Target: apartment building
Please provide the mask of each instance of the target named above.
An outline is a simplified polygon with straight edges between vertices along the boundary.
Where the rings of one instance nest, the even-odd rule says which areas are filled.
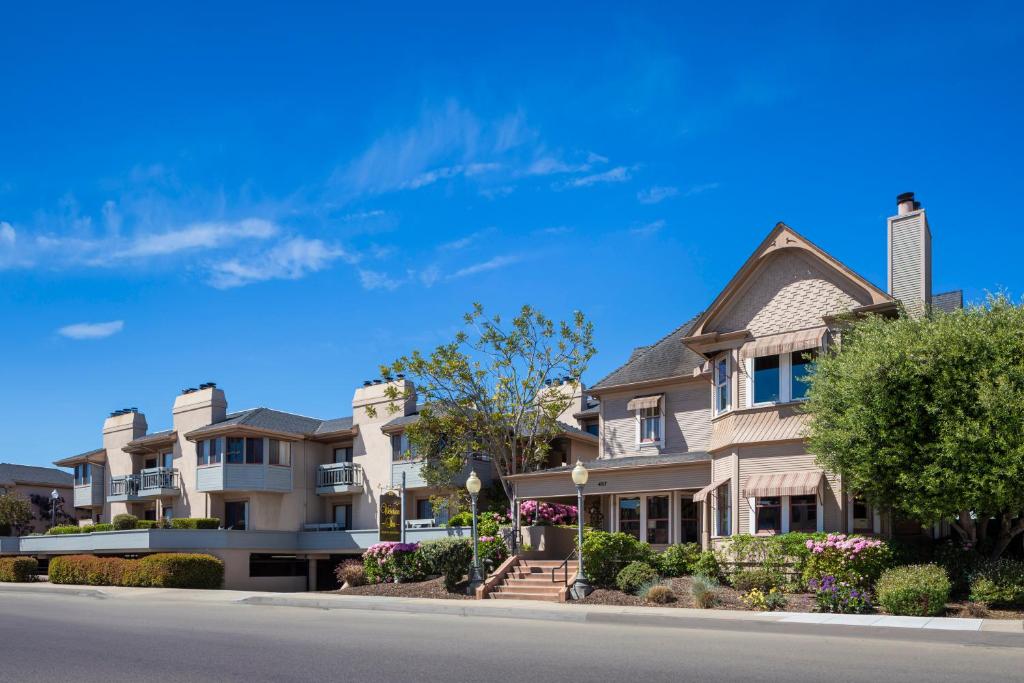
[[[0,494],[11,494],[23,497],[30,505],[33,517],[25,531],[29,533],[41,533],[50,527],[51,515],[57,523],[63,523],[76,512],[72,508],[72,477],[61,469],[4,463],[0,463]],[[50,508],[53,504],[51,495],[54,490],[58,495],[56,508]]]
[[[777,224],[714,300],[657,342],[636,348],[623,365],[588,389],[599,402],[599,456],[587,466],[590,472],[585,508],[588,523],[599,528],[629,533],[656,546],[693,541],[711,548],[736,533],[771,534],[798,531],[921,533],[920,525],[896,521],[847,489],[837,475],[820,469],[802,437],[808,416],[799,409],[808,387],[802,380],[818,355],[838,340],[840,315],[897,314],[899,303],[913,316],[932,308],[950,310],[962,306],[962,292],[931,293],[931,235],[926,213],[910,192],[897,197],[897,214],[888,219],[888,288],[880,289],[784,223]],[[574,490],[568,465],[512,477],[517,497],[573,500]]]

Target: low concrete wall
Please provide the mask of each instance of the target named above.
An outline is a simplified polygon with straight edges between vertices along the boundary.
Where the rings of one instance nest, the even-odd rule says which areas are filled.
[[[11,554],[16,553],[20,550],[19,537],[8,536],[10,537],[0,537],[0,554]]]
[[[549,526],[527,526],[522,528],[522,542],[530,546],[530,551],[523,551],[522,556],[527,559],[565,559],[574,551],[577,531],[573,528]]]

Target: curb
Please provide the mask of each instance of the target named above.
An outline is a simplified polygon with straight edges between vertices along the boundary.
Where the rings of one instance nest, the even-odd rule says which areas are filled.
[[[22,593],[56,595],[67,595],[79,597],[86,597],[100,599],[108,599],[111,595],[101,590],[90,588],[71,587],[67,588],[53,588],[54,584],[48,584],[48,582],[40,582],[48,585],[44,586],[34,585],[31,583],[8,583],[0,584],[0,592]]]

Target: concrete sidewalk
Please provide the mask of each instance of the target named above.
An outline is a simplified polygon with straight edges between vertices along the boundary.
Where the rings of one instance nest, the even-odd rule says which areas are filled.
[[[1024,621],[933,617],[905,617],[876,614],[858,615],[649,607],[633,607],[506,601],[490,601],[353,596],[328,593],[275,593],[240,591],[71,586],[44,583],[24,584],[0,584],[0,592],[31,592],[99,599],[162,600],[340,610],[355,610],[493,618],[506,618],[584,623],[617,623],[665,627],[694,628],[696,621],[717,622],[732,622],[871,627],[953,632],[957,631],[1017,634],[1024,636]]]

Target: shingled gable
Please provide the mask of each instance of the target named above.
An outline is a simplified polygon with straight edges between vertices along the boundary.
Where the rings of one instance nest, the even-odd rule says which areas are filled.
[[[743,331],[731,331],[723,335],[713,328],[715,321],[737,297],[742,297],[761,266],[776,254],[784,250],[797,250],[836,274],[853,289],[859,292],[864,301],[860,308],[873,310],[895,308],[895,300],[890,296],[790,227],[780,222],[773,229],[733,277],[712,303],[694,322],[684,341],[690,348],[701,350],[704,345],[715,342],[718,337],[743,336]]]

